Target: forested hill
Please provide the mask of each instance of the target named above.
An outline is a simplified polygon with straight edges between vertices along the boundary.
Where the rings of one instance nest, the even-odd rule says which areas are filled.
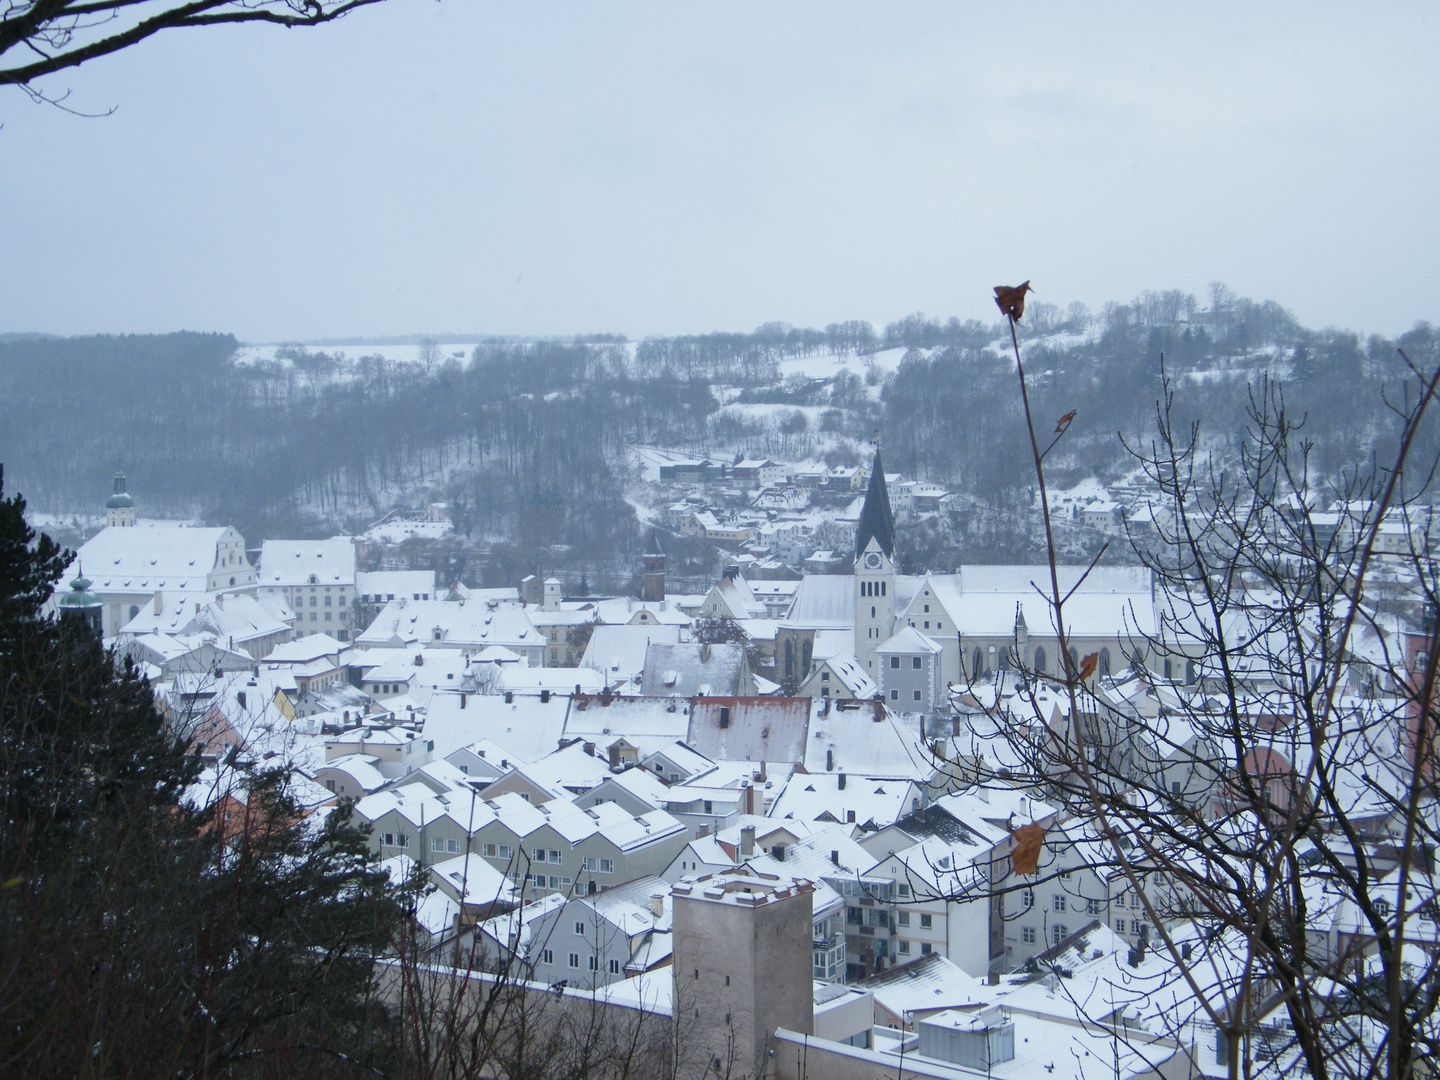
[[[629,565],[642,535],[634,504],[645,502],[629,447],[666,447],[730,460],[737,452],[796,463],[855,464],[872,435],[881,434],[890,468],[945,485],[974,501],[968,534],[917,538],[910,561],[1014,556],[1022,538],[1002,522],[1025,514],[1031,484],[1008,337],[1001,325],[914,316],[880,329],[856,320],[812,331],[771,323],[755,331],[627,341],[617,336],[558,341],[469,343],[451,352],[429,344],[408,350],[244,348],[230,335],[197,333],[0,340],[0,392],[8,417],[0,429],[0,462],[34,509],[53,514],[92,513],[103,504],[113,471],[125,469],[145,513],[234,523],[252,543],[275,535],[319,535],[362,526],[393,507],[447,498],[463,531],[528,548],[552,548],[571,569]],[[1307,417],[1318,469],[1329,474],[1363,461],[1397,435],[1382,394],[1399,392],[1405,373],[1397,344],[1422,366],[1436,362],[1436,334],[1424,323],[1395,342],[1345,331],[1306,329],[1275,303],[1254,303],[1219,290],[1204,310],[1186,293],[1153,293],[1091,313],[1035,303],[1021,328],[1034,405],[1043,419],[1079,410],[1062,458],[1053,461],[1058,481],[1120,480],[1135,469],[1116,433],[1142,439],[1153,427],[1163,368],[1174,390],[1177,422],[1200,421],[1206,449],[1233,454],[1253,384],[1265,375],[1282,380],[1288,408]]]

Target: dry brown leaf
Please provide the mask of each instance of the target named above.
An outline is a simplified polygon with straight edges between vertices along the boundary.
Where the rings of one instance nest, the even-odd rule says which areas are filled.
[[[994,290],[996,302],[1003,315],[1009,316],[1018,321],[1023,317],[1026,292],[1033,291],[1028,280],[1017,286],[995,286]]]
[[[1083,657],[1078,675],[1080,681],[1088,680],[1096,671],[1098,664],[1098,653],[1092,653]]]
[[[1033,823],[1017,828],[1012,834],[1015,844],[1012,854],[1012,864],[1014,872],[1021,875],[1034,875],[1037,871],[1045,833],[1045,829],[1041,826]]]
[[[1058,421],[1055,430],[1055,434],[1062,434],[1077,414],[1077,410],[1073,410],[1063,415]]]

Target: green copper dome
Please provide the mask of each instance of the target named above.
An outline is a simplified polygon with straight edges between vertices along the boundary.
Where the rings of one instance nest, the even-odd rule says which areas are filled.
[[[84,577],[82,573],[71,581],[71,591],[62,597],[59,602],[59,607],[68,609],[98,607],[102,602],[99,597],[88,591],[92,582]]]

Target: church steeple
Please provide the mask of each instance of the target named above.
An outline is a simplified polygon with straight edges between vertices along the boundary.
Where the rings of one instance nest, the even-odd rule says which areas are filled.
[[[885,479],[879,446],[877,441],[868,487],[856,533],[856,559],[860,558],[871,539],[876,540],[885,557],[893,559],[894,549],[894,520]]]

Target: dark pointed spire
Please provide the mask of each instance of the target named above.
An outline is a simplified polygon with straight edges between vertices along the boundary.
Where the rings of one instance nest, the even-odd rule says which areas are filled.
[[[658,536],[658,531],[652,528],[649,539],[644,551],[644,555],[657,556],[661,556],[665,555],[665,551],[661,545]]]
[[[894,519],[884,475],[879,446],[877,441],[866,495],[856,532],[856,558],[861,555],[872,538],[876,539],[885,555],[893,559],[894,547]]]

